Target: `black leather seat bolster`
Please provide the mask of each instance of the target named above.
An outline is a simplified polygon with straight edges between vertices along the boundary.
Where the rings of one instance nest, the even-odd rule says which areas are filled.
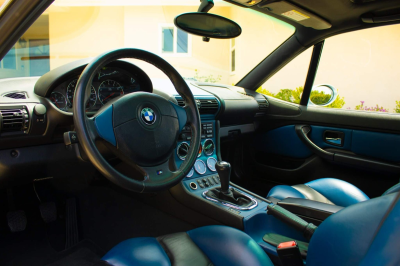
[[[203,253],[191,239],[186,232],[182,232],[163,236],[157,238],[157,240],[161,245],[167,254],[171,262],[171,265],[176,266],[192,265],[193,266],[211,266],[213,265],[206,255]]]

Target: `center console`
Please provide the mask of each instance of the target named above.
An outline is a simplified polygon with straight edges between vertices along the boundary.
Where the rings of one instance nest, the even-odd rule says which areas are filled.
[[[184,205],[213,219],[220,223],[240,229],[250,235],[268,254],[278,264],[276,245],[288,239],[296,239],[300,247],[301,253],[305,258],[308,246],[308,241],[301,232],[271,215],[267,215],[267,206],[271,204],[269,200],[253,193],[235,184],[230,182],[230,163],[221,162],[219,147],[220,142],[219,135],[220,129],[218,120],[202,120],[201,145],[194,167],[181,183],[170,190],[173,196]],[[305,200],[289,199],[276,203],[306,220],[317,225],[331,214],[338,211],[342,208],[334,205],[327,206]],[[184,160],[190,145],[191,138],[190,127],[185,127],[180,136],[176,152],[176,159],[178,168]]]

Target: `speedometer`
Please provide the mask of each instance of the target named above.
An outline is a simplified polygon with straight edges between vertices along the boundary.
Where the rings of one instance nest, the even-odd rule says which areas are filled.
[[[78,79],[74,79],[76,80],[71,81],[67,87],[66,93],[67,99],[70,105],[70,107],[72,107],[74,99],[75,94],[76,86]],[[92,85],[91,87],[91,91],[90,96],[87,103],[86,104],[86,109],[90,109],[91,108],[95,105],[97,100],[97,96],[95,88]]]
[[[102,82],[99,87],[99,98],[100,102],[104,105],[105,104],[110,100],[116,97],[123,95],[124,93],[123,87],[117,82],[113,80],[109,79]]]

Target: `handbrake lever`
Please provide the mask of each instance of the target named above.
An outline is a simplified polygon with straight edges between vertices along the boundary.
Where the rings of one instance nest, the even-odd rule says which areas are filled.
[[[267,207],[267,214],[271,215],[288,224],[289,225],[302,232],[304,237],[309,240],[310,240],[315,231],[318,227],[311,223],[309,223],[298,216],[287,210],[277,205],[273,204],[269,204]]]

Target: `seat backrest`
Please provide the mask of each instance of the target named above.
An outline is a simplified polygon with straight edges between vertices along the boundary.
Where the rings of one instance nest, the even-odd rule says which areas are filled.
[[[400,183],[399,183],[395,185],[390,188],[383,193],[383,195],[385,195],[393,193],[400,191]]]
[[[356,204],[348,207],[328,217],[318,228],[311,239],[308,251],[307,262],[307,266],[316,266],[323,265],[327,266],[348,265],[358,265],[361,263],[365,265],[387,265],[384,263],[368,264],[369,260],[377,260],[381,259],[387,261],[398,260],[399,256],[398,248],[396,249],[390,246],[391,235],[395,232],[396,238],[392,241],[396,246],[396,241],[400,236],[400,204],[398,201],[387,217],[387,213],[398,193],[393,193],[387,195]],[[397,223],[393,221],[397,219]]]

